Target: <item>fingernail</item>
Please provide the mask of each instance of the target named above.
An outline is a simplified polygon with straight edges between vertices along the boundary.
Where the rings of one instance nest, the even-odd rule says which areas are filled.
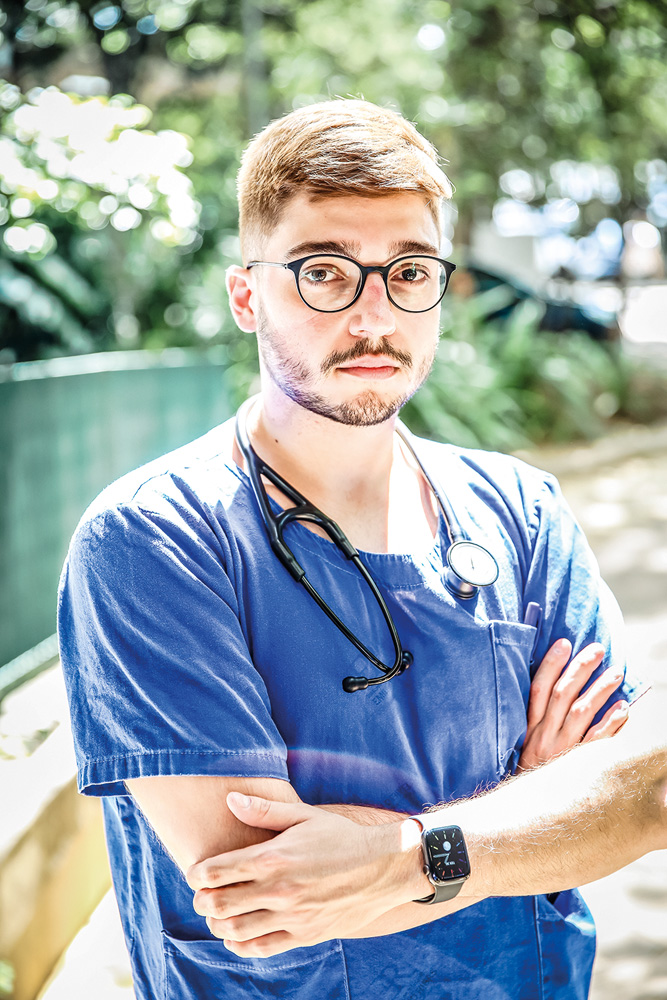
[[[250,797],[241,793],[237,792],[233,792],[229,793],[229,798],[231,798],[235,804],[243,808],[250,808],[252,801]]]

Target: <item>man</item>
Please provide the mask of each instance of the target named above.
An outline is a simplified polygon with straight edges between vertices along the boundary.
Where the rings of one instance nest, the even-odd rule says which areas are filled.
[[[196,897],[182,875],[195,863],[267,840],[272,834],[226,796],[232,792],[315,806],[336,843],[349,837],[351,860],[320,858],[316,870],[338,872],[326,889],[339,915],[359,866],[360,830],[388,825],[393,872],[405,872],[392,821],[439,801],[463,798],[561,750],[617,731],[638,693],[612,649],[612,606],[586,543],[549,477],[503,456],[463,451],[395,435],[397,412],[428,375],[437,345],[440,305],[452,266],[439,258],[441,205],[451,191],[432,147],[401,116],[358,101],[335,101],[294,113],[270,126],[249,145],[239,174],[240,230],[244,266],[229,269],[230,306],[240,329],[258,333],[263,391],[246,409],[236,435],[233,422],[112,485],[86,513],[72,543],[61,587],[60,631],[83,793],[102,795],[111,861],[138,997],[309,997],[585,997],[593,952],[593,933],[579,895],[516,896],[405,905],[405,878],[383,875],[371,905],[300,942],[264,904],[229,908],[227,883],[193,869]],[[307,521],[278,528],[280,510],[297,502]],[[527,720],[532,661],[544,661],[546,686],[534,686]],[[259,855],[265,876],[276,869],[276,852]],[[327,842],[308,839],[308,851],[331,850]],[[581,651],[557,681],[572,647]],[[322,510],[345,532],[342,542]],[[633,732],[638,705],[623,729]],[[273,901],[285,898],[273,880]],[[326,614],[339,615],[349,635]]]

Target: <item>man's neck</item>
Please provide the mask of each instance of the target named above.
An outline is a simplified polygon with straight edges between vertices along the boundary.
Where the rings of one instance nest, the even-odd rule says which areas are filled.
[[[284,396],[264,391],[250,414],[249,432],[259,454],[301,492],[325,510],[343,499],[352,506],[377,503],[388,495],[389,484],[395,457],[395,417],[375,426],[365,427],[351,426],[311,412]]]
[[[421,473],[406,457],[395,433],[396,417],[368,428],[346,425],[310,412],[285,397],[263,392],[249,414],[248,431],[256,452],[293,486],[340,525],[357,548],[380,552],[405,552],[421,548],[431,540],[437,524],[435,505]],[[285,502],[276,489],[267,489],[280,502]]]

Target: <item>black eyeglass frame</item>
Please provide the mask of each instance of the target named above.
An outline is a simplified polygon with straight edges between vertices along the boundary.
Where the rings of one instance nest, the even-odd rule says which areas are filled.
[[[421,254],[403,255],[384,265],[363,265],[353,258],[340,254],[310,254],[293,261],[284,263],[263,261],[251,261],[246,265],[248,269],[260,265],[278,267],[292,271],[294,275],[298,293],[302,301],[314,311],[331,314],[343,311],[351,307],[362,294],[368,275],[372,273],[378,273],[382,275],[388,299],[391,304],[403,311],[413,314],[427,313],[440,304],[447,290],[452,273],[456,268],[456,264],[429,254]],[[360,283],[352,300],[346,305],[337,309],[320,309],[310,304],[305,298],[301,291],[299,279],[299,271],[306,261],[323,257],[339,259],[349,261],[359,268],[361,275]],[[416,310],[407,309],[393,299],[388,286],[388,275],[391,269],[402,260],[411,260],[417,257],[434,260],[444,266],[445,272],[445,280],[443,289],[437,301],[426,309]]]

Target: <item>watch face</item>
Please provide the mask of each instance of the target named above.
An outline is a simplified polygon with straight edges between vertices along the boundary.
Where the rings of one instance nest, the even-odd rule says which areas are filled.
[[[470,866],[464,839],[461,828],[454,826],[432,830],[425,833],[423,840],[427,861],[431,876],[436,882],[447,882],[455,879],[467,877],[470,873]]]

